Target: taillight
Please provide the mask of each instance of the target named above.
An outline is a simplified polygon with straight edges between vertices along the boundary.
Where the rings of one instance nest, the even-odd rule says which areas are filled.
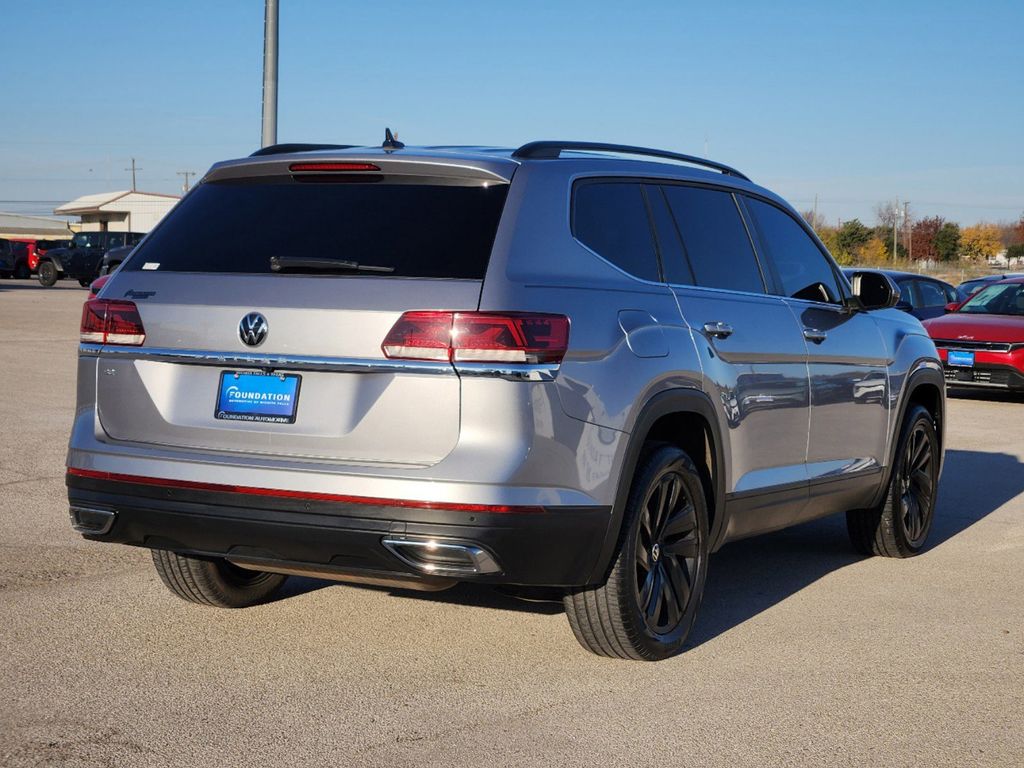
[[[135,302],[92,298],[84,302],[80,332],[80,341],[84,343],[93,343],[117,345],[142,345],[145,340],[145,331]]]
[[[563,315],[531,313],[415,311],[403,313],[381,345],[385,356],[392,359],[410,359],[457,362],[543,363],[558,363],[564,356],[568,346],[569,319]]]

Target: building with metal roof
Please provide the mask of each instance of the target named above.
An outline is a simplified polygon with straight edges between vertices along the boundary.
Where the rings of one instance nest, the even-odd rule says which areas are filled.
[[[15,213],[0,213],[0,237],[7,238],[42,239],[63,239],[71,237],[71,231],[67,222],[63,220],[54,218],[24,215]]]
[[[81,217],[81,231],[108,231],[149,232],[179,200],[179,196],[156,193],[126,190],[86,195],[64,204],[53,210],[56,215]]]

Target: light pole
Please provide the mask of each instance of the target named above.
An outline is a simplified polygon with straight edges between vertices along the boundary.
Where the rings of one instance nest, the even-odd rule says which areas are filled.
[[[278,29],[279,13],[278,0],[265,0],[265,31],[262,124],[262,146],[268,146],[277,143],[277,103],[278,81]]]
[[[900,213],[899,202],[897,197],[893,211],[893,261],[895,262],[897,258],[897,224]]]

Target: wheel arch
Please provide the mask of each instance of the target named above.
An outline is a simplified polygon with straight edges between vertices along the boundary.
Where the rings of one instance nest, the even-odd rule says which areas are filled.
[[[888,486],[898,447],[900,433],[908,409],[913,405],[921,405],[932,414],[939,443],[940,451],[939,473],[941,474],[944,458],[945,398],[945,381],[940,362],[926,358],[916,361],[903,387],[895,421],[893,422],[882,480],[873,502],[875,506],[881,504]]]
[[[669,443],[679,446],[703,469],[702,480],[708,497],[710,544],[712,552],[720,545],[726,529],[725,486],[725,450],[722,433],[712,401],[705,392],[687,387],[658,392],[648,400],[639,412],[629,436],[620,472],[610,521],[602,548],[589,582],[600,583],[608,573],[623,532],[625,508],[637,467],[645,454],[645,448],[651,444]]]

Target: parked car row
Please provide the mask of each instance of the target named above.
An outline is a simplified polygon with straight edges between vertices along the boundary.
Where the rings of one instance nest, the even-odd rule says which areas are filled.
[[[941,280],[923,275],[892,270],[869,270],[888,276],[896,286],[899,298],[896,308],[905,311],[922,320],[944,315],[946,306],[951,303],[960,303],[967,299],[968,293]],[[842,271],[849,279],[854,273],[869,271],[847,268]]]
[[[0,238],[0,277],[9,278],[26,279],[36,273],[39,261],[50,249],[65,247],[72,241],[66,240],[23,238]]]
[[[40,284],[46,287],[53,286],[58,280],[66,278],[76,279],[83,287],[87,286],[101,274],[104,255],[112,249],[130,248],[139,242],[145,234],[132,232],[80,232],[75,234],[67,247],[49,250],[39,261],[38,276]]]
[[[1024,275],[987,284],[948,314],[925,321],[924,326],[935,343],[943,363],[947,385],[954,387],[982,387],[1024,392]]]
[[[898,271],[843,269],[844,273],[851,281],[858,274],[869,272],[889,277],[899,295],[896,307],[920,319],[935,343],[942,361],[947,385],[951,387],[980,387],[1018,391],[1024,391],[1024,274],[992,275],[965,281],[957,287],[931,277]]]

